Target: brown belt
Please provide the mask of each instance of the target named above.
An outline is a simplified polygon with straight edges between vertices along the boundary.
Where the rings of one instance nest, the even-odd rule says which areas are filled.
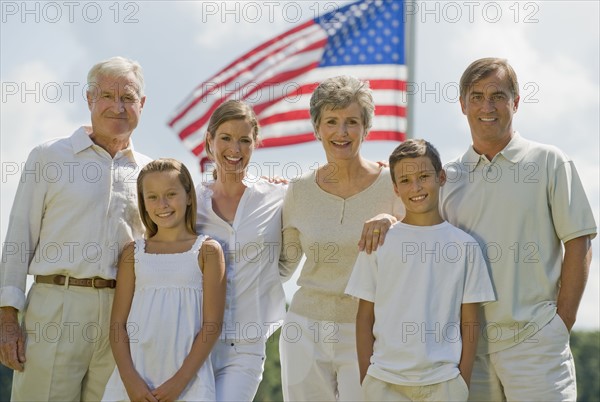
[[[80,278],[68,277],[68,285],[73,286],[90,287],[98,289],[107,288],[116,288],[116,280],[112,279],[109,280],[98,277],[90,278]],[[65,285],[67,277],[63,275],[35,275],[35,282],[38,283],[60,285]]]

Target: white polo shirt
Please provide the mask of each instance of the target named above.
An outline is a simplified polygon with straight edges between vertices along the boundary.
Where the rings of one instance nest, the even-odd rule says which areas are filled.
[[[489,353],[506,349],[529,338],[551,320],[555,313],[563,255],[561,244],[577,237],[596,234],[596,226],[591,209],[573,162],[563,153],[555,147],[526,140],[516,133],[508,145],[490,161],[483,155],[477,154],[471,146],[465,154],[446,165],[447,181],[440,191],[440,209],[444,218],[473,236],[481,246],[492,275],[498,301],[484,306],[484,331],[479,343],[480,352]]]

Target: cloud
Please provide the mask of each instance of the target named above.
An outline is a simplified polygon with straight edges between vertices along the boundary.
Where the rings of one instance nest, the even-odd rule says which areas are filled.
[[[69,90],[73,92],[73,97],[81,95],[81,86],[77,89],[69,84],[65,85],[63,80],[50,68],[48,64],[41,61],[32,61],[21,65],[16,65],[3,77],[2,86],[2,102],[0,130],[2,134],[1,139],[2,186],[1,209],[3,218],[1,223],[2,237],[6,232],[8,223],[6,218],[11,207],[13,198],[18,184],[20,169],[28,154],[33,147],[52,138],[61,137],[71,134],[79,124],[72,116],[75,105],[81,103],[80,98],[70,102]],[[13,171],[18,166],[19,171]]]

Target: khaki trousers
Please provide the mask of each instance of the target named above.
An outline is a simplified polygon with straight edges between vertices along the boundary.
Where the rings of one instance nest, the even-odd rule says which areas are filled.
[[[382,381],[367,374],[362,383],[364,397],[366,401],[379,402],[418,401],[467,401],[469,391],[467,386],[461,375],[459,375],[453,379],[439,383],[427,385],[411,386],[394,384]]]
[[[99,289],[71,286],[61,286],[46,284],[34,284],[29,292],[24,314],[23,325],[26,332],[26,359],[23,372],[14,372],[12,390],[12,401],[99,401],[102,397],[107,382],[115,366],[109,342],[110,330],[110,316],[114,289]]]
[[[574,360],[570,350],[569,341],[570,334],[560,316],[556,315],[553,319],[530,338],[514,346],[504,350],[486,355],[476,355],[471,381],[470,401],[576,401],[577,393]]]

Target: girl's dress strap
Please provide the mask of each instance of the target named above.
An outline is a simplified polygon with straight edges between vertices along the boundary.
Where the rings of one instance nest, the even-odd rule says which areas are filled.
[[[202,244],[205,240],[209,238],[209,236],[201,234],[199,235],[198,235],[196,240],[192,248],[192,251],[196,252],[197,250],[198,252]]]
[[[135,239],[134,246],[134,252],[145,252],[145,238],[142,237],[142,238]]]

